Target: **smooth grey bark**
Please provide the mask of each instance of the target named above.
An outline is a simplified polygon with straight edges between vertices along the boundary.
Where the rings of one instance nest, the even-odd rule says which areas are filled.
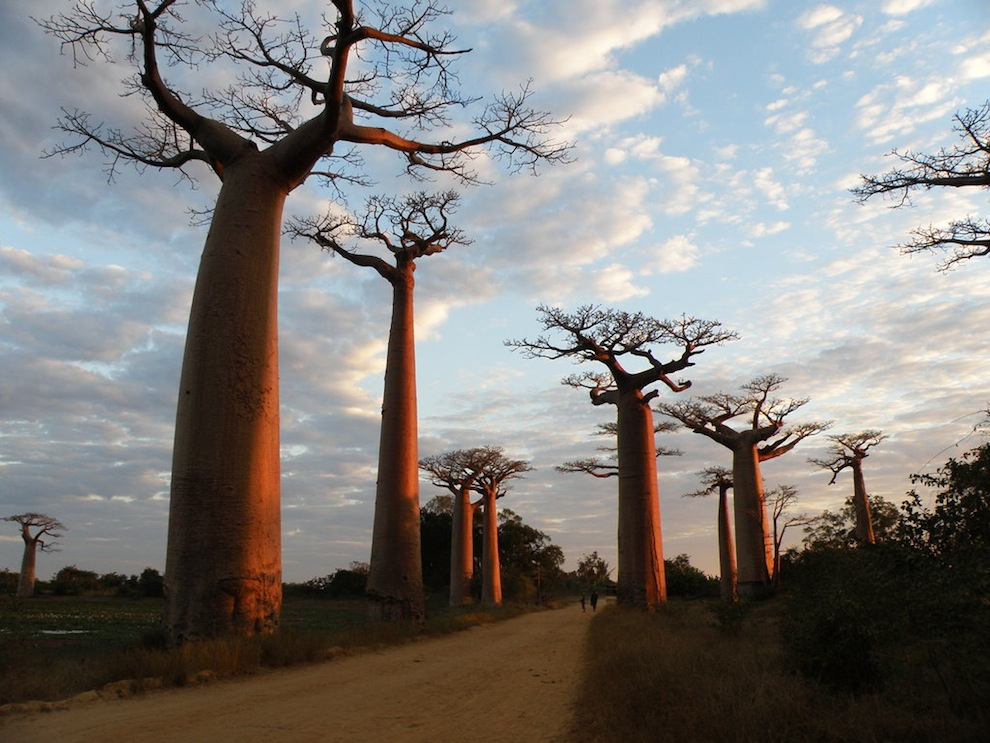
[[[855,530],[858,541],[862,544],[875,544],[876,541],[871,512],[862,466],[862,458],[855,460],[851,466],[853,471],[854,491],[853,499],[856,517]]]
[[[666,601],[666,581],[662,543],[654,427],[652,411],[642,391],[635,385],[626,390],[620,385],[617,396],[618,494],[618,560],[617,601],[628,606],[652,608]]]
[[[473,518],[477,506],[470,501],[471,491],[469,485],[458,489],[454,496],[451,548],[449,605],[455,607],[472,603],[471,586],[474,570],[473,535]]]
[[[224,179],[201,261],[191,309],[177,405],[165,577],[164,630],[172,644],[228,634],[248,635],[273,632],[279,624],[281,601],[280,468],[277,320],[277,289],[281,211],[288,190],[276,178],[268,158],[259,155],[241,158],[225,169]]]
[[[24,548],[16,593],[16,598],[30,598],[34,596],[36,580],[36,565],[37,561],[36,548],[36,542],[28,538],[24,538]]]
[[[720,570],[720,596],[723,601],[738,601],[738,574],[727,492],[729,487],[722,486],[719,490],[718,517],[719,558]]]
[[[413,296],[415,263],[400,259],[400,265],[389,278],[393,291],[392,317],[388,345],[383,400],[372,548],[367,589],[373,616],[377,619],[422,622],[425,618],[425,608],[420,545],[418,437]]]
[[[770,587],[773,573],[773,546],[769,529],[763,480],[760,467],[761,458],[757,449],[757,442],[748,437],[742,437],[733,450],[733,509],[735,524],[736,554],[739,594],[750,595]]]
[[[498,522],[496,502],[498,488],[490,487],[484,490],[483,497],[483,515],[484,521],[482,563],[482,603],[491,606],[499,606],[502,602],[502,590],[498,540]]]

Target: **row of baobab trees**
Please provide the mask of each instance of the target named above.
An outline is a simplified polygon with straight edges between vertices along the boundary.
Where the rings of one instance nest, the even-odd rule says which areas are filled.
[[[653,402],[660,394],[657,384],[676,394],[691,388],[691,380],[673,376],[688,369],[706,348],[737,339],[718,322],[690,317],[669,320],[589,305],[570,313],[544,305],[537,309],[543,332],[538,338],[507,341],[507,345],[533,358],[567,359],[594,363],[599,369],[565,377],[563,384],[588,391],[592,405],[614,405],[617,420],[600,428],[599,433],[614,437],[614,455],[606,460],[595,457],[566,462],[557,469],[618,479],[618,561],[617,600],[619,604],[651,610],[666,600],[657,464],[658,454],[669,453],[656,447],[655,433],[673,427],[666,422],[654,423],[655,412],[729,450],[732,467],[706,469],[706,489],[719,490],[718,523],[720,570],[724,598],[768,592],[773,586],[778,544],[770,528],[761,464],[791,452],[800,442],[831,427],[831,421],[790,423],[786,420],[809,401],[778,395],[786,380],[778,374],[764,374],[743,385],[739,392],[723,392],[672,402]],[[857,537],[864,543],[874,542],[869,502],[861,465],[869,450],[885,438],[880,432],[872,430],[831,436],[829,456],[811,462],[832,472],[832,482],[847,467],[853,474]],[[731,519],[727,490],[733,490]],[[674,350],[661,356],[662,348]]]
[[[129,0],[115,4],[89,0],[67,0],[67,11],[37,21],[77,62],[127,60],[135,75],[122,83],[135,124],[129,129],[93,119],[89,112],[65,109],[56,127],[69,137],[45,156],[62,156],[97,148],[106,157],[111,181],[122,165],[170,170],[193,182],[198,167],[221,181],[195,284],[180,378],[174,439],[166,568],[164,631],[172,643],[219,635],[269,633],[279,625],[281,590],[279,398],[277,327],[278,266],[284,204],[291,193],[311,179],[335,188],[367,182],[359,153],[369,147],[397,152],[412,176],[439,173],[468,185],[482,181],[470,164],[482,152],[518,171],[571,160],[571,145],[549,136],[559,119],[532,106],[529,85],[485,99],[459,90],[452,63],[465,52],[449,32],[435,27],[446,11],[434,0],[403,7],[386,2],[356,8],[354,0],[329,0],[325,19],[311,31],[299,20],[263,12],[254,2],[197,4],[194,13],[177,13],[178,0]],[[463,240],[442,215],[456,200],[450,193],[370,200],[363,220],[340,215],[293,220],[288,231],[380,273],[393,288],[393,310],[387,361],[369,589],[378,616],[417,618],[419,604],[408,596],[416,590],[418,470],[412,312],[415,261]],[[606,312],[600,329],[627,334],[606,337],[597,351],[584,332],[601,311],[588,307],[572,317],[543,307],[545,325],[571,334],[569,346],[543,339],[515,344],[533,356],[575,356],[604,363],[608,374],[591,374],[572,380],[589,391],[594,404],[615,404],[620,513],[620,580],[623,602],[651,606],[664,597],[658,508],[651,496],[656,487],[650,384],[660,382],[676,393],[686,388],[670,376],[688,367],[696,353],[733,337],[716,322],[689,319],[658,321]],[[864,197],[934,184],[984,186],[978,169],[961,173],[966,153],[939,170],[918,157],[907,157],[907,176],[867,182]],[[765,583],[764,536],[752,509],[736,509],[740,587]],[[202,62],[218,72],[228,63],[232,74],[220,86],[191,95],[182,93]],[[759,464],[759,451],[747,450],[753,467],[733,473],[737,502],[751,503],[760,496],[752,473]],[[649,338],[680,344],[680,356],[660,362],[647,347]],[[347,247],[350,236],[379,243],[388,261]],[[642,371],[628,372],[615,361],[625,353],[648,364]],[[947,234],[921,236],[930,242],[970,237],[965,224]],[[769,406],[753,418],[769,428],[780,411]],[[770,450],[782,452],[803,437],[800,430]],[[985,111],[967,131],[974,138],[983,133]],[[733,438],[737,444],[758,434],[756,425]],[[969,154],[985,159],[985,147]]]

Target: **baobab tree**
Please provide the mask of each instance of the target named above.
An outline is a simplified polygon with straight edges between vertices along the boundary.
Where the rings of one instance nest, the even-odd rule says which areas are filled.
[[[180,15],[178,0],[135,0],[117,5],[77,0],[68,11],[38,22],[81,62],[111,58],[118,51],[134,65],[136,76],[124,84],[130,103],[144,106],[144,117],[129,131],[96,121],[86,111],[66,110],[57,125],[70,139],[46,154],[63,156],[96,147],[106,156],[111,181],[122,164],[171,170],[191,180],[197,167],[209,167],[221,182],[193,294],[179,389],[173,457],[163,626],[171,644],[216,635],[270,633],[279,625],[281,601],[280,493],[277,304],[279,241],[285,198],[312,177],[332,185],[361,180],[355,152],[368,145],[398,152],[410,173],[443,171],[467,183],[478,180],[469,167],[472,153],[483,147],[516,170],[569,159],[569,146],[548,139],[552,117],[531,107],[529,86],[485,102],[457,93],[452,62],[460,53],[448,32],[430,30],[444,12],[435,0],[403,8],[384,2],[372,5],[373,20],[359,17],[353,0],[331,0],[325,26],[308,31],[298,16],[279,19],[254,3],[197,3],[196,12]],[[241,73],[222,88],[202,91],[194,98],[179,92],[203,61],[219,72],[225,62]],[[425,137],[436,131],[436,143],[376,123],[402,124]],[[205,17],[213,26],[211,34],[192,22]],[[360,71],[347,71],[358,55]],[[453,119],[461,111],[471,123]]]
[[[773,546],[768,523],[763,482],[760,466],[762,462],[784,455],[805,439],[826,429],[830,424],[826,422],[814,422],[785,427],[785,419],[807,403],[808,399],[785,399],[772,397],[787,379],[777,374],[768,374],[756,378],[742,387],[742,394],[720,393],[675,403],[658,404],[658,411],[679,421],[689,429],[710,439],[732,451],[733,512],[734,516],[739,593],[749,595],[771,587],[773,571]],[[735,429],[728,422],[739,417],[748,422],[748,427]]]
[[[58,520],[43,513],[29,512],[2,518],[5,521],[17,523],[20,528],[21,537],[24,543],[24,549],[16,594],[17,598],[29,598],[33,596],[36,582],[37,551],[48,552],[58,551],[59,540],[67,528]]]
[[[735,334],[722,328],[719,322],[683,317],[678,320],[666,320],[589,305],[570,313],[546,306],[537,307],[544,334],[535,339],[510,340],[505,343],[530,358],[570,358],[580,362],[598,362],[606,371],[572,375],[562,380],[565,385],[588,390],[593,405],[611,404],[617,407],[616,429],[618,493],[618,566],[617,599],[620,604],[651,610],[666,600],[666,592],[657,481],[655,427],[650,403],[660,392],[649,387],[660,382],[674,393],[686,390],[691,382],[675,380],[672,375],[694,365],[693,358],[707,347],[735,339]],[[668,361],[659,360],[653,346],[674,346],[676,355]],[[643,362],[645,367],[635,371],[625,368],[629,360]]]
[[[414,296],[416,260],[468,243],[462,232],[448,223],[460,197],[454,191],[432,194],[420,191],[400,198],[374,197],[368,200],[361,220],[330,215],[291,222],[289,233],[312,240],[326,250],[358,266],[372,268],[392,286],[392,312],[387,349],[370,569],[367,588],[374,619],[423,622],[425,613],[420,544],[417,391],[414,322]],[[369,241],[389,254],[390,260],[344,246],[351,239]]]
[[[852,500],[855,511],[855,533],[857,541],[862,545],[876,543],[875,531],[863,471],[863,461],[868,455],[868,450],[880,443],[887,437],[877,430],[870,429],[854,433],[834,435],[828,437],[833,443],[826,458],[811,458],[808,462],[833,472],[829,484],[834,484],[839,473],[846,468],[851,469],[853,476],[853,493]]]
[[[476,509],[483,501],[471,502],[474,485],[479,473],[478,465],[483,456],[483,449],[476,448],[449,451],[423,458],[418,466],[429,475],[431,484],[448,489],[452,495],[452,524],[450,562],[450,587],[449,606],[460,606],[472,602],[471,585],[474,569],[473,517]]]
[[[502,447],[496,446],[486,446],[477,449],[470,467],[478,472],[473,484],[474,490],[482,496],[484,519],[482,555],[482,603],[495,606],[502,604],[501,570],[499,557],[497,499],[503,497],[507,491],[506,482],[523,476],[523,473],[534,470],[525,460],[510,459],[504,455]]]
[[[704,497],[718,491],[717,527],[720,571],[720,595],[723,601],[738,602],[738,578],[728,498],[728,492],[733,486],[731,471],[723,467],[711,466],[698,473],[702,486],[700,490],[686,494],[686,497]]]
[[[959,141],[951,147],[940,149],[934,154],[894,150],[890,154],[901,162],[902,166],[878,175],[861,176],[862,184],[851,190],[861,204],[878,195],[892,197],[896,207],[911,203],[912,193],[940,187],[985,189],[990,187],[990,101],[979,107],[956,112],[953,129],[959,136]],[[931,225],[914,229],[910,240],[898,246],[902,253],[939,252],[947,256],[939,265],[939,270],[946,271],[969,259],[990,254],[990,223],[988,219],[968,216],[942,227]]]

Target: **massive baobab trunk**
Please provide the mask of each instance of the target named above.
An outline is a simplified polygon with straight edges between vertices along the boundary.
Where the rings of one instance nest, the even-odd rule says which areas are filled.
[[[247,155],[228,165],[202,256],[192,303],[177,407],[166,565],[164,628],[172,643],[224,634],[272,633],[279,623],[281,596],[279,420],[277,328],[277,287],[281,214],[289,186],[272,170],[268,157]]]
[[[750,437],[743,436],[733,451],[733,475],[735,532],[738,578],[738,589],[740,594],[751,595],[770,588],[773,571],[773,547],[769,529],[762,476],[760,469],[760,457],[755,440],[751,442]]]
[[[497,490],[493,488],[485,490],[483,503],[484,515],[482,570],[482,603],[495,606],[502,604],[502,590],[498,541],[498,524],[496,502]]]
[[[729,487],[722,483],[719,488],[718,519],[718,529],[720,576],[720,596],[722,600],[734,602],[738,600],[738,573],[732,529],[732,523],[727,494]]]
[[[680,421],[694,432],[705,436],[733,452],[732,483],[734,494],[735,531],[739,593],[750,595],[770,590],[773,584],[775,542],[770,533],[760,463],[786,454],[804,439],[828,428],[829,422],[813,422],[784,427],[785,418],[807,403],[807,399],[786,399],[773,396],[786,379],[776,374],[767,374],[755,378],[742,387],[745,394],[735,395],[721,393],[674,405],[664,404],[659,407],[660,411]],[[737,417],[749,418],[748,426],[740,431],[727,423]]]
[[[36,540],[29,538],[25,526],[24,535],[24,549],[16,594],[16,598],[30,598],[34,596],[36,579],[37,543]]]
[[[425,613],[420,544],[418,436],[413,299],[415,264],[411,261],[401,261],[398,271],[390,280],[393,291],[393,307],[386,362],[372,548],[367,590],[375,617],[388,620],[424,621]]]
[[[257,9],[255,3],[201,3],[207,11],[194,21],[181,18],[179,1],[134,2],[130,12],[98,12],[90,0],[71,0],[67,10],[37,22],[78,59],[112,58],[115,38],[136,69],[128,89],[147,115],[128,130],[91,120],[87,112],[65,110],[57,126],[75,141],[57,145],[47,153],[63,155],[98,147],[108,159],[111,177],[122,163],[187,172],[195,164],[209,166],[223,181],[195,290],[179,394],[173,463],[164,623],[170,642],[229,633],[271,632],[279,622],[280,598],[278,390],[275,301],[281,211],[287,194],[312,176],[349,181],[347,154],[339,160],[346,170],[314,168],[332,156],[336,142],[387,148],[404,154],[410,168],[446,171],[465,183],[477,179],[466,162],[479,147],[491,147],[514,167],[569,160],[569,145],[548,140],[545,130],[557,122],[546,113],[528,107],[529,87],[514,95],[501,95],[471,116],[471,133],[461,141],[419,142],[382,127],[354,122],[354,109],[374,118],[412,120],[434,134],[455,124],[447,115],[453,108],[472,107],[475,98],[462,98],[450,84],[450,35],[428,30],[447,11],[431,0],[410,9],[383,9],[380,29],[364,26],[352,0],[332,0],[333,11],[314,30]],[[160,56],[193,74],[200,58],[229,61],[240,68],[239,80],[200,92],[193,104],[161,75]],[[394,576],[378,576],[378,588],[387,600]],[[352,53],[360,55],[361,72],[349,76],[347,69]],[[379,101],[364,100],[362,94],[381,96]],[[212,34],[198,22],[214,24]]]
[[[451,607],[472,603],[471,588],[471,581],[473,577],[474,560],[473,549],[473,518],[475,507],[470,501],[471,491],[469,487],[461,487],[454,497],[452,520],[452,529],[450,571],[450,588],[449,603]]]
[[[618,494],[618,569],[617,602],[639,608],[652,609],[666,600],[665,568],[662,549],[656,459],[655,433],[652,412],[640,388],[618,390],[617,412]]]
[[[692,358],[711,345],[717,345],[735,337],[733,333],[722,330],[719,323],[683,316],[675,322],[585,305],[572,315],[541,305],[543,328],[563,332],[568,342],[558,343],[543,335],[534,341],[507,341],[508,345],[520,348],[533,357],[559,358],[571,357],[604,365],[608,372],[590,372],[565,378],[564,383],[572,387],[588,389],[593,405],[616,405],[617,471],[619,479],[618,550],[619,563],[618,602],[650,610],[666,600],[665,570],[662,549],[653,417],[649,402],[659,395],[658,389],[643,391],[660,382],[676,394],[689,388],[690,381],[674,380],[671,375],[694,365]],[[664,343],[680,349],[680,355],[663,363],[649,346]],[[621,360],[628,356],[648,365],[639,371],[627,371]],[[592,461],[591,470],[600,467]]]
[[[866,544],[872,545],[876,543],[871,511],[862,468],[862,458],[856,458],[851,461],[851,467],[853,471],[854,489],[853,501],[855,510],[855,531],[857,539],[861,545]]]
[[[455,207],[459,195],[450,191],[439,194],[414,193],[401,199],[375,197],[368,201],[363,222],[339,221],[332,216],[298,221],[289,228],[292,234],[304,236],[354,264],[375,269],[392,287],[392,309],[385,372],[373,535],[368,587],[372,616],[377,619],[422,622],[425,617],[420,541],[418,434],[414,318],[415,260],[442,252],[450,245],[463,240],[460,231],[449,226],[447,213]],[[338,236],[347,229],[355,236],[375,241],[393,255],[395,265],[374,254],[353,252],[344,246]]]

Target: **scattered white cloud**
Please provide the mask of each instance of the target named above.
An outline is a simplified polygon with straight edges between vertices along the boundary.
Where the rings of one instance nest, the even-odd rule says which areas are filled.
[[[798,27],[812,34],[812,38],[808,54],[809,59],[816,64],[822,64],[836,57],[841,51],[841,46],[850,39],[863,22],[862,16],[848,12],[834,5],[828,4],[820,4],[802,14],[798,19]]]
[[[903,258],[891,247],[913,227],[986,210],[986,193],[925,193],[912,210],[889,210],[889,201],[856,206],[847,191],[861,172],[882,172],[890,147],[929,150],[952,142],[951,114],[986,98],[988,22],[916,0],[889,1],[875,9],[843,0],[800,7],[791,39],[771,5],[753,0],[578,0],[467,1],[452,10],[460,43],[476,51],[456,60],[466,96],[514,89],[532,76],[535,102],[572,119],[564,134],[575,137],[577,162],[540,175],[509,174],[493,154],[479,153],[472,165],[492,187],[466,188],[457,221],[474,243],[422,261],[416,273],[421,453],[481,443],[505,443],[538,467],[506,502],[562,546],[569,559],[595,548],[614,563],[615,488],[553,471],[559,461],[594,454],[593,428],[612,414],[558,383],[572,365],[524,359],[501,346],[504,338],[536,334],[535,304],[600,302],[668,317],[684,312],[718,319],[742,334],[740,341],[705,353],[690,377],[700,393],[734,388],[746,377],[775,369],[791,378],[787,393],[811,396],[807,418],[835,418],[842,429],[884,428],[892,437],[871,459],[871,488],[895,501],[909,486],[906,474],[969,431],[970,420],[953,421],[986,404],[983,338],[990,274],[974,264],[944,276],[932,272],[936,257]],[[59,136],[51,129],[60,105],[84,107],[122,128],[140,116],[139,100],[118,96],[127,65],[73,69],[14,3],[0,9],[0,60],[9,69],[45,69],[43,84],[25,87],[8,75],[0,86],[0,346],[3,350],[0,480],[4,512],[46,509],[72,529],[57,562],[43,560],[41,574],[72,562],[88,569],[134,572],[163,564],[174,406],[189,301],[205,229],[188,225],[187,208],[209,206],[218,182],[204,167],[196,192],[165,174],[125,170],[109,185],[97,152],[61,160],[38,158]],[[381,277],[306,245],[283,241],[280,288],[280,357],[286,578],[298,581],[368,557],[390,292]],[[718,570],[709,510],[677,496],[697,488],[693,474],[723,454],[686,433],[670,436],[686,455],[661,467],[666,552],[686,552],[707,571]],[[309,183],[289,196],[286,214],[318,214],[333,200],[354,209],[372,192],[461,186],[445,179],[422,185],[399,179],[401,157],[363,149],[375,186],[340,197]],[[796,482],[809,509],[831,507],[845,494],[805,466],[809,448],[767,466],[768,485]],[[16,569],[21,549],[16,535],[0,534],[0,566]],[[178,89],[197,90],[227,73],[212,65],[197,78],[172,76]],[[34,16],[61,11],[62,0],[36,0]],[[112,533],[117,538],[112,558],[91,548]],[[291,7],[311,17],[319,9],[309,0],[291,0]],[[457,122],[450,133],[470,132],[470,122]]]
[[[651,263],[652,269],[661,274],[669,274],[682,272],[692,268],[697,265],[700,257],[700,250],[688,235],[675,235],[655,248],[656,256]]]
[[[889,82],[881,83],[857,100],[857,125],[871,141],[882,144],[895,139],[902,141],[908,140],[920,125],[937,120],[947,120],[958,103],[957,88],[952,78],[932,77],[922,79],[902,74]]]
[[[605,302],[611,303],[622,302],[634,297],[645,296],[649,294],[649,288],[635,285],[635,274],[629,267],[616,263],[612,263],[594,272],[594,296],[599,297]]]
[[[754,175],[754,184],[757,189],[766,196],[769,201],[779,210],[783,211],[788,209],[788,203],[784,186],[775,179],[772,167],[765,167],[757,171]]]
[[[680,64],[673,68],[666,70],[659,75],[658,82],[659,86],[666,96],[669,96],[684,84],[688,76],[688,66],[685,64]]]
[[[897,16],[905,15],[912,12],[931,5],[937,0],[884,0],[881,7],[883,13],[890,15]]]

